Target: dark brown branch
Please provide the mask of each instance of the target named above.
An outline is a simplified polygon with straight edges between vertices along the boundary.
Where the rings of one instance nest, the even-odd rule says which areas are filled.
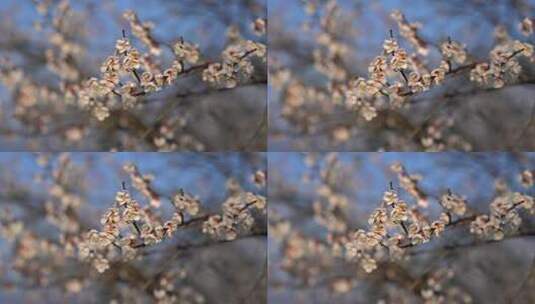
[[[427,254],[434,253],[442,251],[452,251],[456,250],[465,249],[486,245],[493,244],[509,240],[515,239],[535,236],[535,231],[527,231],[525,232],[521,232],[517,234],[509,236],[501,240],[492,240],[478,241],[469,243],[459,244],[455,244],[447,245],[442,247],[430,249],[415,251],[409,253],[410,255],[414,255]]]

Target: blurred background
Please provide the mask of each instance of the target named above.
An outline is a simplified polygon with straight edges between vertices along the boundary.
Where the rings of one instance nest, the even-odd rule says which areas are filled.
[[[134,188],[129,176],[122,168],[125,163],[135,164],[142,175],[153,176],[152,188],[161,197],[162,203],[156,214],[167,221],[174,211],[170,199],[181,190],[201,200],[199,216],[220,213],[222,204],[237,188],[266,196],[266,189],[254,183],[252,177],[257,170],[266,171],[266,159],[264,154],[233,153],[84,153],[62,154],[0,153],[0,205],[2,225],[0,243],[0,303],[155,303],[153,290],[159,279],[168,276],[180,303],[264,303],[266,299],[266,215],[257,214],[251,235],[239,235],[237,241],[221,242],[201,233],[202,222],[179,229],[171,239],[164,240],[160,244],[142,249],[136,259],[115,263],[109,271],[99,274],[87,264],[74,257],[66,257],[63,248],[51,256],[45,253],[57,243],[63,244],[64,237],[70,237],[58,231],[58,225],[76,223],[81,233],[94,229],[101,229],[100,220],[106,210],[114,205],[116,193],[121,190],[123,181],[130,193],[144,207],[148,205],[147,199]],[[8,240],[12,219],[23,223],[25,237]],[[65,212],[66,217],[56,222],[50,208],[61,208],[66,201],[77,202]]]
[[[389,169],[392,164],[400,161],[409,174],[421,177],[418,186],[429,198],[429,208],[421,209],[424,215],[436,218],[441,210],[436,201],[449,190],[467,199],[467,214],[489,213],[489,205],[495,197],[506,189],[532,195],[535,189],[522,187],[519,177],[520,173],[535,168],[535,153],[342,153],[269,153],[269,197],[269,278],[268,287],[270,303],[424,303],[417,291],[421,281],[436,271],[453,270],[454,276],[441,286],[444,293],[450,289],[470,295],[473,303],[534,303],[535,267],[535,222],[529,212],[521,212],[522,224],[520,231],[531,232],[521,237],[513,237],[497,243],[481,241],[470,235],[468,223],[446,231],[443,235],[427,243],[408,250],[406,259],[378,262],[378,268],[369,274],[359,272],[357,265],[333,255],[334,247],[328,243],[333,234],[326,227],[338,227],[340,234],[368,227],[368,216],[379,206],[390,183],[411,208],[416,201],[402,189],[395,173]],[[331,215],[328,226],[319,218],[315,204],[321,205]],[[337,204],[338,208],[327,209]]]
[[[175,135],[175,150],[204,150],[211,151],[230,150],[253,151],[266,150],[266,93],[267,75],[265,63],[255,60],[255,73],[249,81],[232,90],[222,90],[208,86],[201,81],[201,73],[192,73],[182,77],[172,86],[137,101],[141,106],[119,112],[101,123],[87,112],[65,102],[64,98],[43,98],[32,104],[24,104],[20,91],[8,92],[5,85],[0,84],[0,149],[8,151],[21,150],[54,151],[155,151],[154,139],[161,133]],[[135,0],[103,1],[99,0],[75,1],[53,0],[8,0],[0,2],[0,58],[9,60],[9,64],[21,68],[39,91],[46,87],[52,94],[60,89],[60,80],[47,65],[46,51],[58,47],[51,42],[54,32],[51,25],[60,14],[68,29],[65,35],[82,52],[76,52],[67,63],[79,71],[79,80],[99,75],[102,62],[114,52],[115,43],[124,29],[132,39],[135,46],[141,46],[139,40],[133,37],[128,22],[121,16],[125,10],[134,10],[142,22],[152,22],[155,39],[164,46],[162,55],[154,63],[169,67],[173,59],[169,47],[181,38],[199,46],[202,62],[221,59],[221,52],[230,42],[229,33],[264,43],[265,37],[256,36],[250,25],[258,18],[266,18],[266,0],[197,1]],[[58,12],[57,8],[69,2],[69,13]],[[1,61],[2,69],[7,68],[7,62]],[[38,10],[46,11],[43,16]]]
[[[420,58],[425,65],[435,67],[441,62],[437,46],[449,38],[464,45],[468,53],[467,62],[486,60],[495,43],[505,35],[510,39],[533,43],[533,35],[526,37],[521,35],[518,25],[525,18],[534,18],[535,1],[529,0],[493,0],[489,1],[367,0],[358,1],[332,0],[274,0],[269,2],[270,95],[269,99],[270,147],[272,151],[304,150],[325,151],[421,151],[426,149],[421,142],[428,132],[440,131],[439,143],[443,150],[469,150],[478,151],[509,150],[528,151],[533,149],[535,99],[534,101],[534,65],[527,60],[519,60],[523,70],[518,81],[498,90],[490,90],[476,86],[470,82],[468,72],[451,77],[442,85],[408,99],[410,106],[399,109],[381,109],[375,119],[370,122],[365,121],[356,114],[335,103],[332,87],[353,77],[367,77],[369,63],[382,52],[383,41],[388,38],[390,29],[410,55],[416,51],[399,34],[397,23],[389,17],[392,11],[398,10],[405,15],[408,22],[418,24],[418,34],[429,46],[429,56]],[[340,54],[333,62],[325,63],[315,55],[332,52]],[[346,76],[332,81],[326,68]],[[325,27],[327,16],[331,16]]]

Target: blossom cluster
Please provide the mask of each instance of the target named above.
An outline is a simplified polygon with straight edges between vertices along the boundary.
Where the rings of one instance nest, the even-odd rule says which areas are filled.
[[[533,186],[534,184],[534,171],[526,170],[524,170],[521,174],[519,178],[521,183],[525,188],[529,188]]]
[[[410,175],[406,170],[404,166],[400,163],[395,163],[391,165],[391,170],[396,173],[400,184],[407,192],[417,200],[418,205],[424,208],[428,206],[428,200],[426,194],[420,188],[417,183],[421,180],[421,176],[416,174]]]
[[[184,226],[186,215],[191,220],[199,211],[199,201],[182,191],[176,195],[173,201],[176,208],[169,220],[162,222],[154,210],[160,207],[159,195],[150,187],[150,179],[140,173],[134,164],[126,164],[123,169],[130,174],[134,185],[149,201],[149,206],[143,207],[134,199],[128,191],[124,190],[117,192],[115,199],[115,206],[108,209],[103,215],[100,222],[102,226],[100,230],[92,229],[83,235],[78,244],[79,256],[81,260],[91,262],[97,271],[102,273],[110,267],[110,261],[120,259],[130,260],[135,257],[139,248],[157,244],[167,238],[172,237],[179,227]]]
[[[533,34],[533,20],[527,17],[522,20],[522,21],[519,25],[519,29],[522,34],[527,37]]]
[[[453,225],[464,221],[468,208],[466,199],[448,190],[447,194],[442,195],[438,202],[443,210],[436,220],[430,221],[417,207],[409,208],[404,201],[400,199],[395,191],[389,190],[384,193],[382,205],[371,213],[368,222],[371,228],[367,231],[360,229],[353,233],[345,245],[347,257],[351,259],[357,258],[362,267],[367,273],[376,269],[376,261],[372,256],[386,247],[390,255],[399,257],[406,248],[430,241],[432,237],[439,237],[449,225]],[[490,215],[483,214],[466,218],[473,219],[470,223],[470,232],[480,236],[501,240],[505,237],[506,232],[515,232],[522,223],[519,210],[524,209],[530,214],[535,214],[534,201],[533,197],[526,194],[506,192],[496,197],[490,204]],[[415,184],[406,177],[409,175],[401,175],[399,184],[407,183],[402,187],[419,201],[425,194],[420,190],[416,191]],[[395,226],[401,227],[403,234],[393,234],[388,230]],[[402,172],[400,163],[394,165],[392,169],[396,172]],[[419,204],[419,207],[427,208],[427,205]],[[453,221],[455,216],[458,221]]]
[[[341,164],[338,159],[336,153],[329,153],[327,157],[325,158],[326,164],[325,168],[320,171],[320,176],[323,183],[320,186],[316,188],[317,200],[313,202],[314,219],[317,223],[326,228],[333,233],[339,233],[345,231],[347,228],[347,224],[342,215],[349,205],[349,199],[345,194],[338,191],[336,178],[341,168]],[[312,158],[307,160],[307,165],[311,165],[315,160]]]
[[[482,237],[486,237],[496,240],[501,240],[505,237],[507,232],[513,232],[518,230],[522,222],[519,211],[523,209],[531,215],[535,214],[534,198],[531,196],[515,192],[513,193],[505,193],[495,198],[490,205],[490,213],[477,216],[470,226],[470,232]]]
[[[151,207],[157,208],[161,206],[161,201],[159,196],[156,191],[152,188],[151,183],[154,178],[154,175],[142,175],[139,171],[136,165],[130,163],[123,166],[123,170],[128,173],[132,182],[133,186],[145,196],[149,200]]]
[[[444,212],[435,220],[430,222],[426,218],[416,207],[410,208],[408,204],[399,198],[397,193],[393,190],[389,190],[384,193],[381,207],[375,209],[369,216],[368,223],[370,226],[369,230],[359,229],[349,235],[348,241],[344,245],[346,253],[346,257],[351,260],[358,260],[360,265],[365,272],[369,273],[373,271],[377,268],[377,262],[376,258],[382,255],[382,251],[386,248],[391,258],[398,259],[402,257],[406,248],[430,241],[432,237],[438,237],[444,232],[445,228],[451,221],[451,217]]]
[[[208,83],[229,88],[236,87],[241,79],[249,79],[254,71],[254,67],[249,57],[254,56],[265,60],[266,52],[266,46],[262,43],[241,39],[230,45],[222,52],[222,62],[197,64],[201,58],[198,45],[186,41],[182,38],[172,46],[175,58],[170,67],[162,71],[153,61],[151,55],[157,56],[161,54],[160,46],[150,34],[153,25],[146,23],[141,23],[134,12],[128,11],[123,15],[130,23],[133,34],[143,42],[149,48],[150,54],[143,54],[134,47],[126,37],[119,39],[116,44],[116,54],[107,58],[101,67],[102,79],[92,78],[87,81],[80,92],[81,104],[92,108],[97,118],[104,121],[109,115],[108,105],[97,100],[110,98],[112,94],[120,96],[123,105],[130,107],[134,105],[138,97],[152,92],[161,90],[164,86],[173,84],[180,75],[195,70],[202,70],[202,79]],[[130,75],[128,82],[120,80],[124,75]],[[185,67],[186,63],[190,65],[189,69]]]
[[[136,14],[131,11],[126,11],[123,17],[130,22],[133,34],[149,47],[150,54],[142,54],[137,48],[133,46],[130,40],[125,36],[116,42],[114,55],[108,57],[103,63],[100,70],[102,74],[101,78],[91,78],[84,83],[78,94],[81,106],[91,108],[97,119],[104,120],[109,116],[109,100],[119,96],[122,104],[127,108],[134,106],[139,96],[162,89],[166,85],[173,84],[179,74],[183,72],[183,60],[186,55],[189,63],[193,57],[198,59],[198,54],[194,57],[196,49],[182,41],[177,43],[174,48],[177,57],[170,67],[162,71],[158,66],[154,64],[152,56],[157,56],[161,54],[161,49],[150,33],[152,26],[146,23],[141,24]]]
[[[401,35],[411,43],[420,54],[426,56],[429,52],[429,47],[425,41],[418,35],[418,30],[423,26],[419,23],[412,23],[408,22],[403,14],[400,11],[396,10],[391,13],[391,18],[396,21]]]
[[[266,199],[265,197],[248,192],[244,193],[240,193],[230,196],[222,205],[222,214],[216,214],[209,217],[203,224],[202,231],[211,236],[225,240],[235,240],[239,235],[240,231],[247,231],[251,229],[255,223],[255,219],[252,212],[255,209],[261,212],[266,212]]]
[[[114,261],[135,259],[140,248],[156,245],[173,236],[179,228],[191,225],[195,223],[200,223],[202,232],[210,236],[228,241],[238,238],[241,232],[247,232],[254,228],[255,220],[253,209],[265,213],[266,207],[266,198],[260,195],[249,192],[245,192],[240,188],[236,188],[234,193],[222,203],[222,214],[202,214],[202,207],[199,199],[187,193],[181,189],[171,200],[174,210],[169,220],[163,221],[158,213],[160,197],[150,186],[150,180],[143,176],[134,164],[126,164],[123,169],[130,174],[135,188],[147,198],[149,205],[144,207],[125,190],[117,192],[115,199],[115,206],[107,210],[103,215],[100,222],[102,226],[100,230],[92,229],[83,235],[78,243],[79,258],[83,261],[90,262],[98,272],[105,272]]]
[[[154,62],[153,56],[159,56],[162,52],[160,45],[151,35],[151,31],[154,25],[146,22],[142,23],[133,11],[126,11],[123,16],[129,22],[134,36],[147,46],[150,54],[144,54],[134,47],[127,36],[117,40],[115,55],[109,56],[101,66],[102,77],[90,79],[83,84],[79,94],[80,102],[82,106],[91,108],[98,119],[103,120],[109,116],[108,99],[119,96],[123,105],[127,107],[134,106],[138,97],[152,92],[161,90],[164,86],[173,84],[180,75],[196,70],[202,70],[202,79],[208,83],[227,88],[236,87],[240,81],[249,79],[253,73],[254,66],[249,57],[254,56],[266,60],[266,46],[259,42],[240,39],[228,46],[222,53],[222,61],[218,62],[197,64],[201,60],[201,56],[198,45],[186,41],[182,38],[171,47],[176,58],[167,69],[161,70]],[[254,28],[261,32],[263,22],[256,20]],[[125,76],[130,76],[125,80],[121,81]],[[191,65],[187,69],[186,64]]]
[[[449,116],[440,116],[430,122],[424,127],[420,141],[423,148],[426,152],[432,152],[443,151],[449,149],[458,149],[464,151],[472,151],[473,149],[471,144],[460,136],[456,134],[445,135],[446,131],[454,126],[455,120]]]
[[[346,94],[346,104],[352,107],[356,107],[366,120],[372,120],[376,115],[376,109],[375,104],[380,96],[386,96],[394,108],[403,105],[407,97],[419,93],[429,90],[432,86],[443,84],[446,75],[452,71],[453,62],[460,64],[464,63],[467,57],[465,47],[457,42],[449,40],[440,44],[440,49],[443,59],[438,67],[430,71],[421,64],[416,55],[410,55],[391,34],[390,38],[385,40],[383,44],[383,54],[374,58],[368,66],[369,80],[359,77],[349,82]],[[401,35],[414,45],[420,55],[426,56],[429,51],[428,46],[417,34],[418,25],[408,23],[401,12],[395,11],[390,16],[397,21]],[[399,76],[393,78],[394,74]]]
[[[357,108],[366,120],[372,120],[376,115],[376,109],[374,105],[378,97],[387,96],[393,106],[399,106],[403,104],[407,97],[429,90],[432,86],[442,84],[448,74],[454,73],[453,64],[464,64],[468,56],[464,45],[450,39],[440,45],[442,60],[438,67],[429,72],[421,63],[417,55],[411,55],[404,49],[400,47],[397,40],[393,36],[385,40],[383,45],[384,55],[377,56],[370,64],[368,70],[370,79],[358,78],[349,82],[346,94],[346,104],[351,107]],[[470,80],[480,84],[490,84],[495,88],[500,88],[504,86],[507,79],[516,79],[521,71],[521,67],[515,56],[520,55],[524,56],[533,61],[533,45],[527,42],[513,41],[507,41],[496,46],[490,53],[490,62],[476,63],[470,74]],[[402,13],[395,10],[390,16],[397,21],[401,36],[408,40],[416,49],[420,56],[427,56],[429,52],[428,44],[419,37],[417,31],[420,25],[408,23]],[[396,81],[392,82],[389,78],[399,72]],[[466,66],[458,66],[458,70],[464,69]],[[403,77],[404,83],[398,80]]]
[[[131,10],[128,10],[124,12],[123,16],[129,23],[132,30],[132,34],[138,38],[141,42],[147,46],[151,54],[156,55],[160,55],[161,51],[159,44],[151,35],[151,31],[154,27],[154,24],[147,22],[141,22],[138,18],[135,12]]]
[[[117,258],[117,249],[119,252],[119,257],[123,259],[133,259],[136,255],[137,248],[153,245],[161,242],[164,238],[172,236],[177,229],[183,222],[183,218],[176,213],[174,213],[171,219],[162,224],[148,208],[144,208],[125,191],[121,191],[116,194],[115,203],[116,207],[109,208],[104,214],[101,219],[102,229],[98,230],[92,229],[84,235],[78,245],[79,256],[82,261],[90,261],[97,271],[102,273],[110,267],[110,260]],[[132,226],[125,235],[124,229]]]
[[[188,62],[186,63],[194,64],[198,62],[200,58],[199,46],[195,44],[190,43],[182,39],[176,43],[173,47],[173,51],[176,57],[179,62]],[[182,70],[181,63],[179,73]]]
[[[82,198],[70,188],[69,178],[72,178],[77,169],[72,163],[69,154],[61,154],[58,158],[58,164],[52,173],[52,183],[48,188],[50,195],[49,199],[45,202],[44,207],[47,221],[55,226],[61,231],[67,234],[74,234],[79,232],[80,228],[80,224],[77,217],[73,216],[83,204]],[[43,165],[47,164],[48,160],[43,159]]]
[[[444,268],[440,268],[429,274],[425,281],[425,283],[420,290],[420,294],[425,304],[442,303],[467,303],[465,304],[473,303],[473,299],[467,292],[456,286],[446,286],[446,284],[454,278],[455,274],[452,269]]]
[[[475,82],[482,85],[489,85],[495,88],[501,88],[508,82],[516,80],[523,69],[517,59],[518,56],[524,56],[534,63],[535,59],[533,55],[534,48],[532,44],[518,41],[509,41],[505,43],[497,45],[490,53],[490,58],[489,62],[478,63],[470,73],[470,79]]]
[[[203,80],[211,84],[227,88],[233,88],[237,86],[241,79],[246,79],[250,78],[254,70],[254,67],[250,57],[254,56],[265,60],[267,51],[266,46],[263,44],[249,40],[242,40],[228,46],[222,53],[222,61],[209,64],[207,68],[203,72],[202,76]]]
[[[251,25],[253,32],[258,36],[262,36],[266,34],[267,26],[267,20],[262,18],[257,18]]]
[[[21,221],[14,218],[12,214],[8,211],[1,213],[0,220],[0,235],[5,239],[10,241],[14,240],[17,236],[21,235],[24,230],[24,223]]]

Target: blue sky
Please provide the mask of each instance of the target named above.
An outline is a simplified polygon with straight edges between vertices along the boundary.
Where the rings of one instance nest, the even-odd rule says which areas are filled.
[[[388,168],[392,163],[399,161],[404,165],[409,173],[422,175],[423,179],[420,184],[424,190],[433,195],[441,195],[449,188],[455,192],[464,196],[469,200],[487,204],[494,194],[494,179],[478,162],[471,158],[482,157],[492,162],[497,170],[496,174],[512,182],[511,186],[513,190],[524,191],[516,180],[522,169],[532,169],[535,165],[535,153],[529,153],[525,167],[519,168],[514,166],[507,154],[501,153],[474,154],[450,153],[402,153],[391,152],[387,153],[338,153],[343,168],[353,168],[351,182],[354,186],[352,195],[358,204],[371,204],[371,206],[361,206],[365,208],[376,208],[375,202],[379,202],[391,180],[395,186],[399,186],[396,175],[390,172]],[[317,184],[304,185],[300,180],[302,175],[309,169],[304,165],[304,153],[270,153],[268,163],[271,177],[275,177],[275,172],[279,173],[284,179],[288,185],[296,185],[301,193],[313,193]],[[407,197],[408,201],[413,200]]]
[[[74,163],[88,168],[86,183],[91,200],[95,202],[105,202],[104,207],[111,202],[122,181],[129,183],[129,177],[120,170],[123,164],[130,162],[136,163],[142,173],[155,175],[154,185],[157,190],[168,195],[175,193],[181,187],[192,193],[200,196],[201,200],[220,201],[225,197],[224,185],[226,178],[214,166],[214,162],[208,162],[202,154],[190,153],[71,153]],[[492,189],[493,179],[479,165],[464,154],[454,153],[390,153],[339,153],[343,168],[354,168],[354,195],[361,198],[380,198],[391,180],[398,185],[395,175],[384,169],[396,161],[401,161],[410,173],[420,173],[424,178],[421,184],[423,188],[439,194],[449,188],[468,196],[493,196],[492,191],[479,191],[479,189]],[[36,153],[9,153],[0,153],[0,168],[4,174],[14,175],[19,182],[33,185],[32,178],[42,170],[36,163]],[[308,170],[304,163],[304,153],[278,153],[272,152],[261,156],[269,155],[269,174],[281,173],[289,184],[300,184],[300,177]],[[248,180],[250,175],[254,170],[263,168],[250,168],[234,153],[227,153],[218,157],[230,171],[229,175]],[[512,167],[507,155],[502,153],[485,154],[496,166],[498,175],[514,180],[522,168]],[[531,165],[535,164],[535,153],[529,153]],[[254,189],[248,181],[245,186]],[[520,190],[518,183],[512,185]],[[215,157],[217,154],[207,154]]]
[[[180,8],[178,2],[167,0],[116,0],[112,1],[94,0],[70,0],[71,6],[76,12],[85,12],[88,16],[84,19],[86,28],[90,35],[91,51],[100,56],[105,56],[113,51],[115,40],[121,36],[121,29],[125,28],[129,32],[128,24],[121,17],[122,12],[130,9],[135,11],[142,22],[149,21],[153,23],[155,27],[153,31],[155,37],[163,41],[169,42],[177,40],[181,35],[187,40],[199,44],[202,50],[222,47],[225,42],[225,34],[227,29],[220,24],[214,16],[214,11],[197,11],[193,13],[186,8]],[[30,30],[34,22],[43,19],[37,12],[31,0],[2,0],[0,4],[0,13],[10,18],[3,21],[13,24],[20,30]],[[249,24],[252,20],[242,20],[245,24]],[[42,35],[34,33],[37,37]],[[231,9],[235,6],[230,5]]]
[[[370,50],[361,49],[363,42],[376,48],[368,55],[376,55],[391,27],[396,34],[398,29],[394,22],[387,17],[390,12],[397,9],[401,11],[407,18],[409,22],[422,22],[421,34],[424,38],[438,42],[446,40],[448,36],[467,44],[470,52],[470,46],[477,42],[482,42],[489,48],[493,42],[492,35],[494,28],[489,24],[483,22],[478,18],[483,12],[465,7],[448,4],[448,1],[434,0],[363,0],[359,1],[345,0],[337,0],[342,15],[350,15],[355,12],[354,7],[361,7],[361,13],[354,20],[360,27],[355,28],[360,32],[360,37],[355,37],[355,41],[359,41],[361,47],[358,51],[367,55]],[[284,20],[285,30],[291,32],[299,31],[301,23],[310,17],[305,15],[300,0],[269,0],[269,13]],[[524,17],[528,16],[531,12],[522,12],[525,16],[518,16],[505,8],[500,1],[492,1],[492,3],[482,3],[481,6],[491,10],[503,21],[516,24]],[[531,4],[535,4],[534,0],[527,0]],[[520,37],[518,32],[510,34]],[[446,11],[451,13],[445,16]],[[458,11],[452,12],[453,8]],[[384,19],[388,19],[387,24]]]
[[[230,176],[241,179],[246,182],[244,186],[250,191],[256,188],[249,182],[251,174],[258,169],[265,170],[265,161],[258,164],[258,168],[251,168],[241,161],[238,153],[222,153],[218,155],[198,153],[71,153],[72,160],[78,165],[87,168],[88,172],[85,182],[91,204],[98,208],[104,208],[113,202],[116,192],[120,189],[122,181],[126,181],[131,190],[130,178],[120,169],[124,163],[135,163],[143,174],[153,174],[155,178],[153,185],[158,192],[169,196],[175,193],[181,188],[194,195],[198,195],[202,201],[220,204],[227,194],[225,188],[226,177],[213,166],[214,162],[207,162],[204,155],[211,155],[216,157],[225,164]],[[13,153],[5,152],[0,154],[0,168],[4,174],[15,176],[17,181],[31,185],[35,190],[44,191],[32,181],[36,174],[43,172],[36,162],[36,153]],[[58,154],[46,154],[56,156]]]

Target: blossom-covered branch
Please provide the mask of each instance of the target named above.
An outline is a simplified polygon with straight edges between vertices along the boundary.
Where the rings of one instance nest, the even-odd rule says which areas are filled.
[[[480,211],[476,205],[455,189],[446,189],[437,196],[420,184],[426,180],[422,175],[413,174],[399,162],[393,163],[388,170],[399,180],[383,186],[385,190],[380,198],[369,194],[368,172],[363,172],[365,189],[356,192],[379,202],[369,211],[357,212],[363,210],[370,210],[357,199],[358,203],[353,202],[350,196],[355,185],[346,182],[348,178],[347,173],[355,170],[351,163],[362,163],[347,161],[346,155],[330,153],[323,157],[309,155],[311,171],[301,181],[285,190],[284,185],[293,179],[283,180],[280,186],[274,179],[271,200],[278,208],[270,207],[270,236],[274,248],[280,249],[279,256],[274,257],[272,288],[284,290],[293,294],[323,287],[344,299],[344,294],[360,295],[370,288],[370,300],[378,293],[386,303],[396,303],[395,299],[386,300],[383,294],[391,285],[399,287],[399,297],[419,303],[436,303],[444,302],[471,303],[474,299],[466,289],[454,284],[458,281],[454,258],[457,251],[474,249],[487,244],[496,244],[505,240],[530,240],[535,234],[532,223],[535,206],[532,194],[533,179],[529,177],[532,170],[524,170],[517,178],[525,188],[525,192],[511,190],[503,185],[490,200],[488,209]],[[378,160],[370,156],[372,165],[377,165]],[[310,175],[316,174],[321,178],[311,180]],[[298,206],[296,201],[304,201]]]
[[[34,24],[34,31],[22,24],[2,25],[2,30],[10,33],[0,44],[0,82],[9,102],[0,114],[5,118],[0,128],[3,144],[15,145],[21,141],[33,150],[39,143],[50,146],[49,150],[59,150],[57,146],[68,146],[70,150],[84,147],[88,150],[217,150],[224,144],[235,147],[245,145],[249,149],[265,144],[264,134],[247,134],[224,141],[227,135],[213,134],[212,125],[222,125],[217,133],[224,133],[232,125],[249,125],[245,129],[254,129],[261,124],[265,101],[262,88],[267,84],[266,67],[266,19],[259,13],[258,18],[245,21],[246,27],[229,26],[227,35],[217,35],[218,42],[201,46],[194,40],[202,40],[203,36],[186,31],[183,36],[177,34],[182,28],[162,29],[158,31],[155,23],[146,20],[131,8],[117,13],[120,17],[117,23],[106,27],[107,34],[92,25],[97,18],[111,19],[116,13],[103,8],[104,3],[98,4],[98,16],[92,16],[87,5],[60,1],[34,1],[36,6],[27,8]],[[214,97],[228,99],[233,102],[204,106]],[[246,96],[240,95],[241,89],[252,91]],[[175,15],[170,9],[162,20]],[[247,117],[243,117],[240,110],[247,107]],[[159,3],[146,3],[147,9]],[[254,9],[243,3],[244,10]]]
[[[131,297],[157,303],[199,303],[212,302],[212,297],[256,299],[260,295],[250,295],[251,288],[264,288],[252,282],[233,287],[233,294],[225,295],[220,292],[206,292],[196,280],[204,280],[204,272],[208,273],[211,280],[219,280],[223,290],[235,283],[226,281],[230,276],[240,280],[266,272],[261,267],[265,260],[257,252],[265,252],[267,235],[265,185],[263,178],[266,169],[251,156],[239,160],[244,169],[251,165],[256,171],[237,173],[243,184],[233,180],[231,189],[203,179],[196,180],[195,174],[202,172],[202,166],[210,167],[210,175],[226,177],[225,173],[215,171],[235,164],[220,162],[227,158],[223,156],[210,165],[210,155],[170,157],[189,166],[187,170],[180,169],[182,179],[209,185],[206,201],[175,185],[176,179],[162,180],[159,169],[153,175],[144,173],[145,161],[126,162],[120,172],[113,172],[113,156],[100,154],[88,155],[88,162],[82,162],[78,154],[42,155],[37,159],[41,166],[33,180],[26,178],[29,170],[14,176],[3,175],[0,181],[2,185],[12,185],[0,188],[0,234],[3,252],[0,262],[0,286],[3,295],[24,291],[23,300],[27,295],[58,294],[73,301],[83,301],[88,297],[96,297],[104,301],[130,301]],[[111,187],[93,179],[103,172],[93,171],[94,167],[104,168],[104,176],[118,174],[132,179]],[[151,167],[170,171],[176,169],[157,157],[151,161]],[[214,275],[220,265],[232,265],[234,270],[224,275]],[[204,163],[191,166],[193,156],[202,159]],[[108,204],[110,188],[119,189]],[[5,166],[8,159],[0,158],[0,166]]]
[[[503,99],[495,98],[501,94],[516,96],[522,94],[521,89],[531,90],[534,79],[531,74],[534,57],[532,41],[532,25],[530,17],[519,20],[506,20],[516,25],[509,32],[505,24],[496,24],[494,39],[475,30],[471,37],[476,37],[469,43],[461,40],[469,33],[443,33],[447,30],[429,19],[425,25],[408,17],[419,4],[413,3],[400,10],[389,11],[390,5],[380,0],[376,5],[377,11],[367,6],[351,7],[350,1],[334,0],[322,2],[315,1],[303,3],[304,12],[295,21],[273,26],[271,84],[277,93],[272,95],[278,106],[272,108],[283,117],[285,124],[275,119],[271,136],[285,149],[298,149],[303,145],[312,147],[316,150],[401,151],[485,150],[490,141],[499,146],[509,141],[510,136],[498,141],[490,140],[495,130],[510,132],[493,123],[494,115],[485,112],[501,100],[499,115],[507,115],[506,109],[516,108],[516,103],[503,103]],[[527,114],[521,117],[512,115],[500,120],[531,134],[533,127],[530,111],[531,106],[521,102],[517,105]],[[443,13],[439,8],[442,4],[429,2],[426,18]],[[435,20],[455,20],[459,22],[470,22],[452,14],[441,16]],[[512,138],[509,146],[529,144],[520,137]],[[488,102],[475,106],[479,97],[492,99],[492,106]],[[454,10],[454,3],[442,5]],[[485,15],[477,18],[485,22]],[[486,133],[482,137],[472,133]],[[362,31],[370,27],[373,31]],[[333,145],[341,149],[330,149]],[[478,146],[484,141],[485,147]],[[383,40],[382,46],[377,40]]]

